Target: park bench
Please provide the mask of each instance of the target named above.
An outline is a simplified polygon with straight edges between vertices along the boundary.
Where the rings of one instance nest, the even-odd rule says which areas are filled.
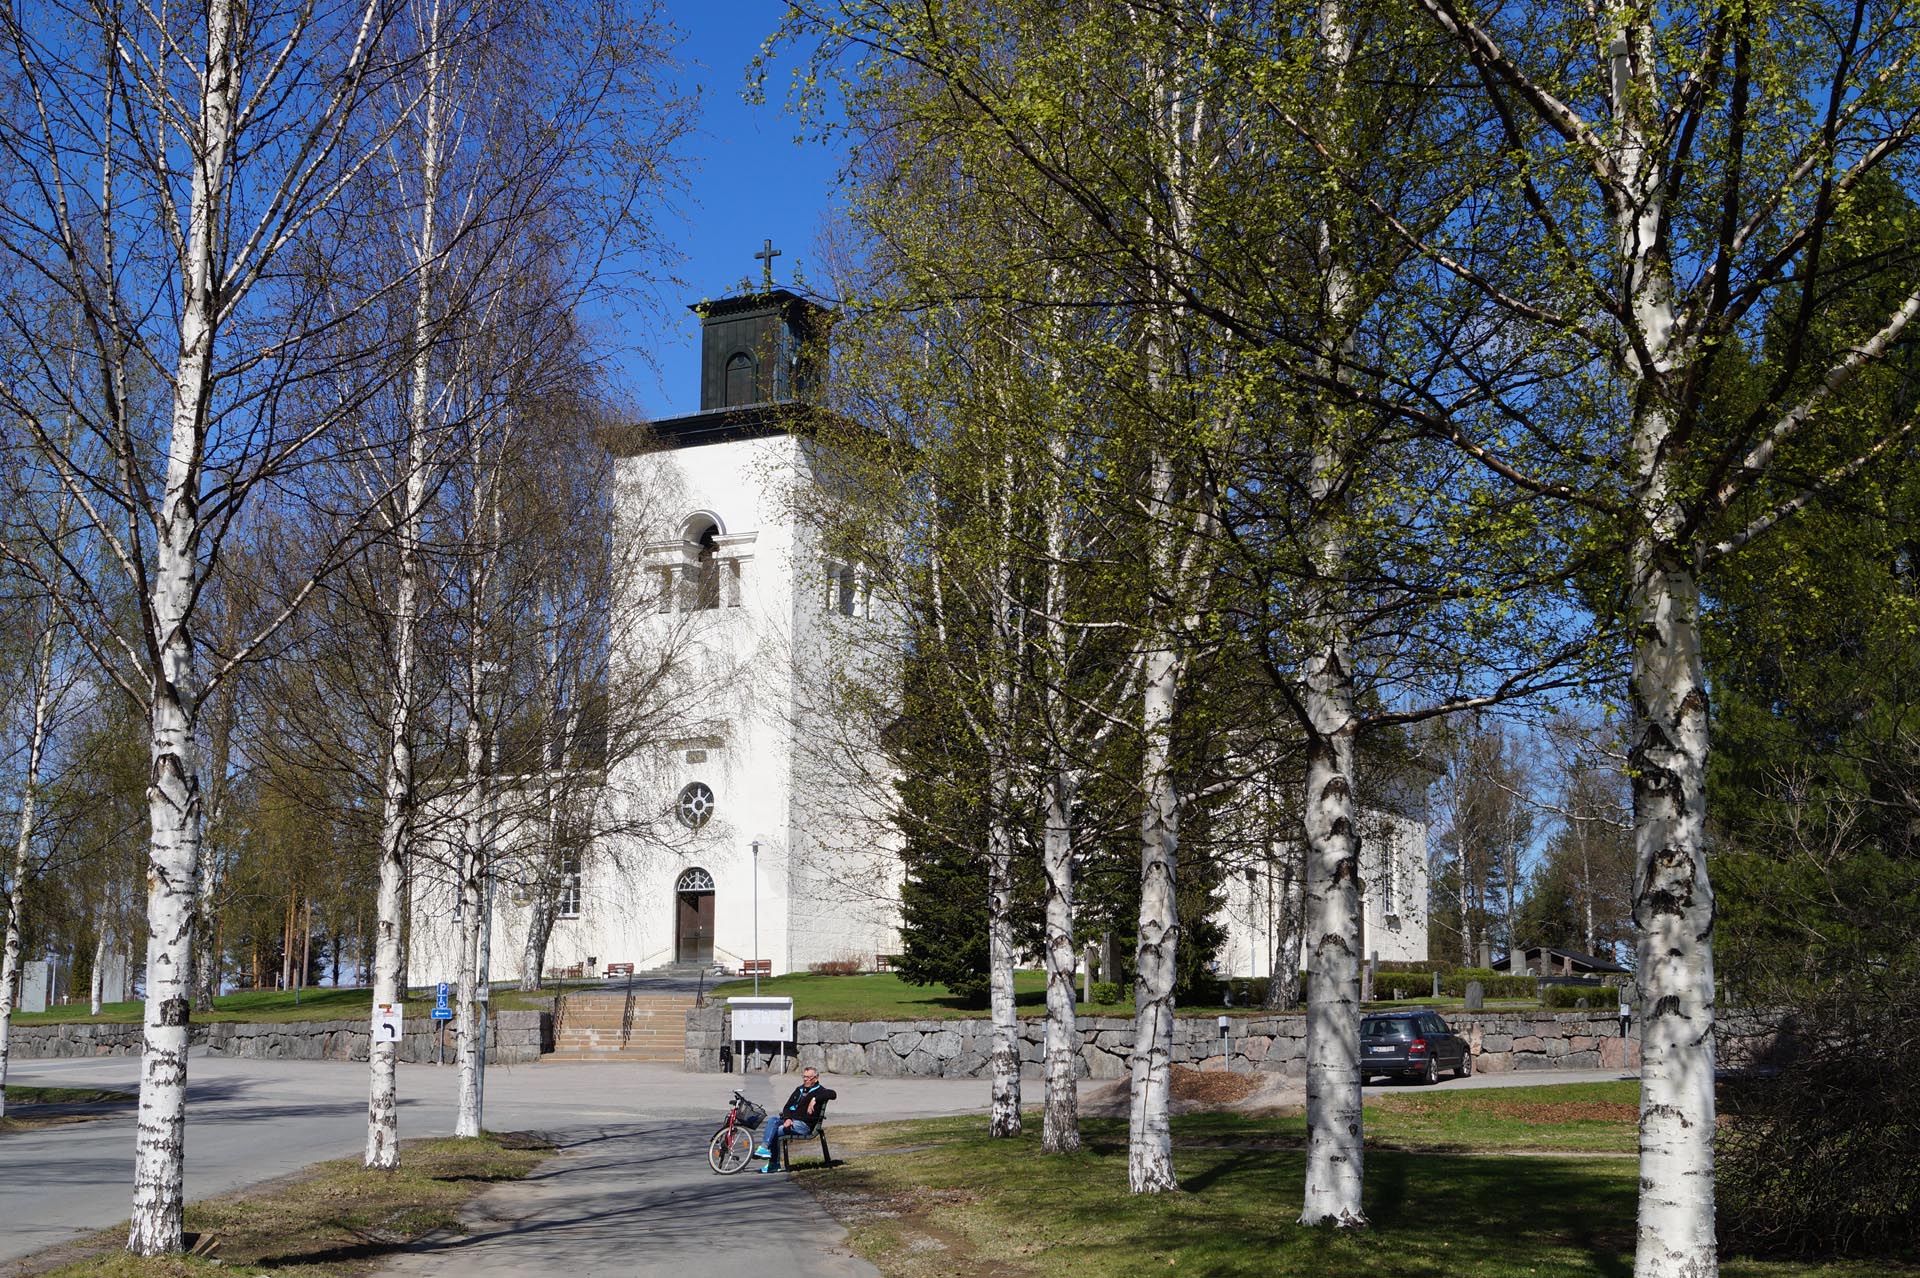
[[[793,1136],[783,1133],[777,1138],[778,1146],[775,1150],[782,1169],[791,1173],[792,1167],[790,1145],[796,1141],[809,1141],[817,1139],[819,1143],[823,1165],[829,1168],[833,1166],[824,1123],[823,1122],[806,1136]]]
[[[608,963],[605,968],[605,979],[612,979],[618,976],[632,976],[635,970],[634,963]]]
[[[768,977],[772,975],[771,968],[773,962],[769,959],[749,959],[742,962],[740,975],[744,977],[751,977],[757,975]]]

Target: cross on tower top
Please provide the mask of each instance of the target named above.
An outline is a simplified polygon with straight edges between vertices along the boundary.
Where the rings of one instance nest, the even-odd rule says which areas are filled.
[[[762,263],[762,286],[764,291],[770,291],[773,287],[773,258],[782,255],[782,251],[774,248],[770,238],[763,240],[763,250],[753,256]]]

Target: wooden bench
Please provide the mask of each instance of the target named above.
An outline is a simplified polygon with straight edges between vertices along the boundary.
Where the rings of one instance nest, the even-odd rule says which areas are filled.
[[[874,972],[889,972],[894,970],[896,956],[889,954],[876,954],[873,968]]]
[[[772,960],[768,959],[751,960],[752,959],[742,961],[740,975],[744,977],[751,977],[756,975],[771,977]]]
[[[617,976],[633,976],[635,969],[633,963],[608,963],[605,968],[605,978],[611,979]]]
[[[792,1168],[789,1145],[795,1141],[809,1141],[817,1139],[819,1143],[823,1165],[830,1168],[834,1165],[827,1139],[824,1121],[806,1136],[792,1136],[783,1132],[777,1139],[778,1143],[775,1150],[782,1170],[791,1172]]]

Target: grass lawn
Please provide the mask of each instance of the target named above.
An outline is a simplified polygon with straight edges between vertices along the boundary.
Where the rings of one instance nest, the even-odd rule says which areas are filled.
[[[795,1175],[850,1229],[853,1248],[892,1278],[996,1274],[1134,1278],[1147,1272],[1248,1276],[1371,1275],[1381,1278],[1623,1278],[1631,1273],[1638,1168],[1632,1158],[1595,1157],[1633,1149],[1632,1084],[1600,1084],[1400,1096],[1369,1093],[1365,1207],[1374,1228],[1351,1233],[1295,1226],[1304,1178],[1303,1120],[1208,1114],[1174,1119],[1180,1194],[1137,1197],[1126,1193],[1125,1125],[1120,1119],[1085,1122],[1086,1149],[1071,1158],[1045,1158],[1039,1153],[1037,1112],[1018,1141],[988,1141],[979,1117],[836,1128],[836,1152],[897,1150],[826,1169],[801,1164]],[[1814,1265],[1732,1258],[1722,1264],[1724,1278],[1856,1278],[1920,1271],[1877,1264]],[[1522,1158],[1500,1150],[1560,1151]]]
[[[760,980],[760,993],[793,997],[796,1017],[843,1021],[983,1018],[987,1013],[986,1007],[965,1005],[943,986],[912,986],[893,973],[866,973],[844,976],[797,973]],[[1018,971],[1015,975],[1016,1005],[1025,1016],[1045,1014],[1045,976],[1041,971]],[[1130,992],[1119,1004],[1078,1003],[1079,1015],[1132,1018],[1134,1010]],[[1181,1006],[1181,1014],[1255,1017],[1269,1014],[1262,1009],[1243,1006]],[[750,979],[725,982],[710,989],[710,998],[751,995],[755,984]],[[1444,1009],[1463,1007],[1460,1001],[1422,999],[1368,1004],[1381,1007],[1428,1006]],[[1487,1000],[1489,1009],[1540,1007],[1535,1001]]]
[[[402,1142],[402,1167],[395,1173],[367,1172],[356,1158],[323,1163],[292,1176],[187,1207],[185,1222],[191,1248],[204,1254],[139,1260],[124,1253],[125,1227],[105,1231],[73,1249],[83,1254],[48,1272],[54,1278],[205,1278],[215,1275],[295,1274],[307,1278],[357,1278],[378,1268],[386,1257],[408,1242],[434,1230],[458,1227],[461,1207],[492,1183],[523,1178],[553,1151],[550,1147],[522,1134],[489,1134],[473,1141],[444,1138]]]
[[[371,1014],[371,991],[365,988],[326,988],[301,989],[297,1004],[294,992],[278,990],[248,991],[216,997],[212,1013],[194,1013],[196,1022],[292,1022],[312,1020],[369,1019]],[[24,1025],[83,1022],[140,1023],[144,1013],[143,1002],[130,1001],[104,1004],[100,1017],[90,1016],[85,1005],[53,1007],[44,1012],[15,1014],[13,1022]],[[531,994],[495,989],[491,1001],[495,1011],[550,1007],[551,994]],[[408,1018],[426,1018],[435,1003],[430,991],[424,991],[405,1000],[404,1015]]]
[[[98,1108],[80,1112],[41,1112],[38,1107],[78,1105],[106,1107],[133,1104],[138,1100],[135,1092],[105,1088],[64,1088],[10,1084],[5,1087],[7,1114],[0,1118],[0,1133],[34,1129],[113,1116],[116,1111],[108,1108]],[[30,1107],[18,1112],[15,1106]]]

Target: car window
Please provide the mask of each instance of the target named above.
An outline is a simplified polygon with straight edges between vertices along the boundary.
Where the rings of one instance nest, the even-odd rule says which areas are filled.
[[[1364,1019],[1362,1026],[1362,1037],[1369,1039],[1386,1039],[1404,1041],[1410,1039],[1413,1035],[1412,1025],[1408,1019],[1381,1019]]]
[[[1425,1032],[1436,1035],[1445,1035],[1451,1033],[1445,1022],[1436,1015],[1429,1015],[1424,1018],[1426,1022]]]

